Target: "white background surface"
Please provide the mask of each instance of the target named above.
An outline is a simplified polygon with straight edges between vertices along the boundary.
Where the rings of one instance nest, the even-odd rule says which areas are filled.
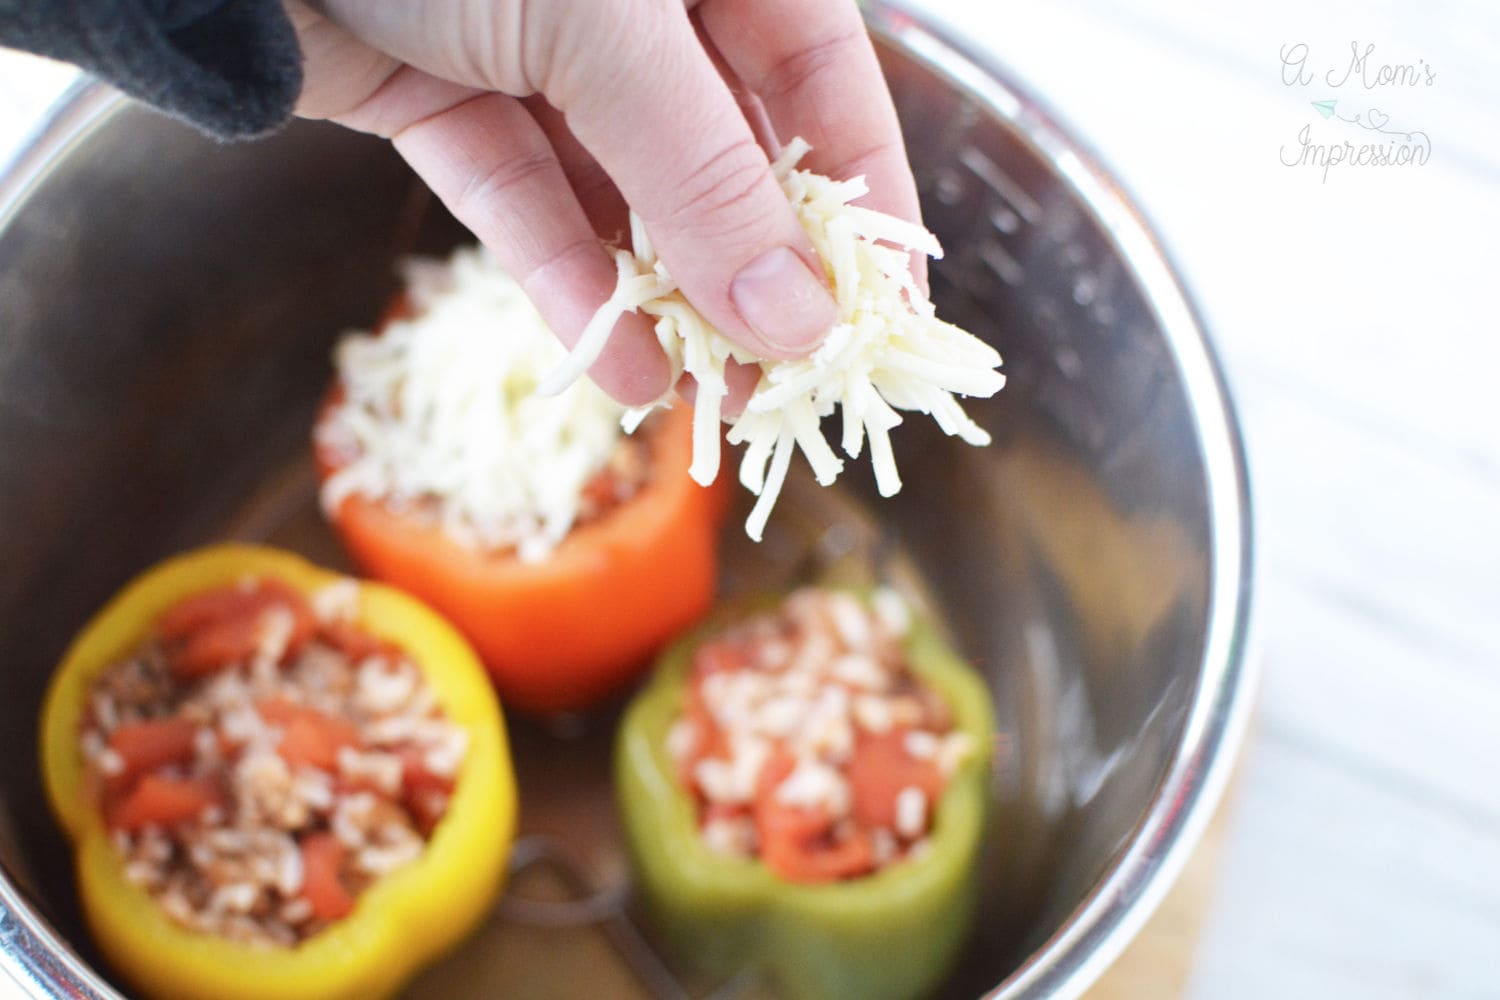
[[[1500,631],[1500,331],[1494,300],[1500,269],[1500,8],[1488,2],[1253,2],[928,0],[925,5],[995,53],[1086,138],[1138,197],[1195,291],[1229,372],[1251,453],[1258,547],[1257,617],[1265,663],[1258,718],[1233,800],[1231,829],[1189,992],[1195,998],[1500,998]],[[1343,113],[1383,111],[1391,127],[1428,134],[1432,157],[1421,167],[1290,167],[1304,124],[1320,142],[1370,141],[1351,124],[1322,120],[1309,102],[1332,98]],[[68,74],[32,59],[0,55],[0,151],[12,148]],[[1430,87],[1330,85],[1348,66],[1351,42],[1376,45],[1368,65],[1424,63],[1436,73]],[[1311,85],[1283,85],[1282,48],[1307,43]]]

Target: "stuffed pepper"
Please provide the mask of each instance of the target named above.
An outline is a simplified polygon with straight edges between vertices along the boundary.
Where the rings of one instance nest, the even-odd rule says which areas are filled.
[[[616,759],[616,783],[626,836],[647,911],[676,953],[706,971],[726,976],[753,966],[791,997],[913,998],[934,987],[965,941],[975,900],[975,875],[985,819],[992,726],[987,689],[893,591],[863,595],[810,587],[675,646],[622,720]]]
[[[391,994],[415,971],[463,938],[484,915],[500,886],[515,823],[515,791],[498,704],[469,645],[437,615],[406,594],[318,569],[292,553],[226,544],[173,558],[135,580],[91,621],[66,653],[43,705],[41,759],[49,802],[72,844],[83,911],[100,951],[141,994],[167,998],[357,998]]]
[[[366,571],[426,599],[472,640],[509,706],[538,712],[582,708],[620,688],[645,667],[665,642],[701,617],[711,605],[716,578],[717,528],[724,502],[722,493],[699,488],[687,474],[692,452],[692,413],[685,405],[650,415],[633,434],[622,433],[625,410],[585,379],[556,396],[538,395],[537,386],[566,356],[520,288],[483,249],[468,247],[446,262],[419,260],[408,263],[404,296],[377,334],[351,334],[336,349],[337,380],[314,434],[324,479],[323,506],[349,552]]]

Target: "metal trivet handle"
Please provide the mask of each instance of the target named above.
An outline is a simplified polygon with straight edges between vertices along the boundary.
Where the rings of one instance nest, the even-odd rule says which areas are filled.
[[[512,882],[527,870],[540,867],[552,871],[573,897],[558,901],[531,899],[507,891],[499,906],[500,919],[528,927],[548,929],[571,929],[598,926],[605,932],[613,948],[650,995],[658,1000],[694,1000],[693,995],[685,988],[630,916],[631,884],[627,881],[605,886],[596,885],[594,875],[582,859],[552,836],[530,835],[519,838],[513,846],[509,868]],[[734,1000],[745,995],[758,980],[753,971],[746,970],[714,989],[700,1000]]]

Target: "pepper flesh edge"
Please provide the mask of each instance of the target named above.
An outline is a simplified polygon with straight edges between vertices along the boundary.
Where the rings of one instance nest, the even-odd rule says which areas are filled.
[[[449,719],[467,731],[469,747],[446,812],[418,860],[382,877],[358,896],[353,913],[290,950],[257,947],[186,929],[172,921],[145,891],[129,883],[98,808],[86,791],[85,765],[78,737],[89,694],[99,675],[142,642],[156,617],[183,597],[250,576],[274,576],[308,594],[343,577],[290,553],[258,546],[220,544],[165,561],[135,579],[87,624],[65,654],[44,703],[41,731],[43,778],[50,805],[75,848],[75,869],[85,916],[97,945],[117,970],[143,993],[159,997],[240,1000],[269,996],[297,1000],[336,1000],[390,995],[418,969],[464,938],[489,909],[501,885],[515,826],[516,794],[503,723],[495,696],[473,651],[451,626],[415,599],[383,585],[360,581],[356,625],[374,636],[401,645],[421,671]]]
[[[711,625],[671,649],[664,657],[649,687],[634,700],[621,724],[616,755],[616,786],[627,842],[647,910],[673,949],[706,972],[728,977],[748,966],[759,967],[793,997],[858,996],[865,1000],[919,996],[939,983],[966,939],[977,899],[976,869],[984,840],[993,726],[989,691],[926,623],[915,622],[904,644],[913,673],[942,697],[954,714],[955,730],[969,734],[975,748],[953,774],[935,812],[928,854],[860,878],[820,885],[793,884],[776,877],[759,860],[727,857],[710,851],[699,834],[695,805],[678,781],[667,747],[667,731],[680,713],[694,648],[719,630]]]

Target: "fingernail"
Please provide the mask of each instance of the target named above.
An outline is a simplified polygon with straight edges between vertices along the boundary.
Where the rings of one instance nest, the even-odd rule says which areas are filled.
[[[741,317],[767,346],[778,352],[790,354],[803,354],[816,347],[837,320],[837,306],[827,287],[790,247],[780,247],[766,252],[744,267],[734,278],[730,290],[732,300]]]

